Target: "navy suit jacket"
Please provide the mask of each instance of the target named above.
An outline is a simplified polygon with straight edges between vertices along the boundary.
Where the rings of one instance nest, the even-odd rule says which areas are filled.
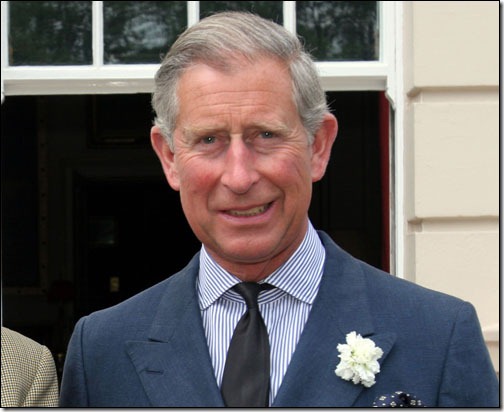
[[[427,289],[380,271],[352,257],[340,248],[323,232],[318,233],[326,249],[326,262],[320,288],[305,327],[273,405],[280,407],[371,406],[376,397],[399,390],[414,394],[427,406],[468,407],[495,406],[499,404],[498,382],[488,354],[474,308],[467,302]],[[115,306],[92,314],[79,320],[69,344],[62,382],[60,405],[64,407],[170,407],[200,407],[224,406],[211,363],[200,312],[195,285],[199,267],[197,254],[185,269],[162,282]],[[334,371],[339,361],[337,347],[351,330],[371,339],[385,352],[380,360],[381,370],[376,376],[376,384],[369,388],[346,381],[337,376]]]

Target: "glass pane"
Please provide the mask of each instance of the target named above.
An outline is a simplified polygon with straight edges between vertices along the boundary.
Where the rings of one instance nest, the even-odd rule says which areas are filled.
[[[319,61],[363,61],[378,60],[379,50],[377,11],[377,1],[296,1],[297,32],[304,40],[307,50]]]
[[[176,38],[187,26],[187,6],[185,1],[104,1],[104,62],[111,64],[125,64],[132,63],[139,64],[160,63],[162,55],[166,53]]]
[[[10,31],[9,36],[9,65],[79,65],[92,63],[91,1],[10,1],[9,6]]]
[[[202,18],[219,11],[249,11],[274,21],[279,24],[283,24],[283,14],[282,1],[200,1],[200,17]]]

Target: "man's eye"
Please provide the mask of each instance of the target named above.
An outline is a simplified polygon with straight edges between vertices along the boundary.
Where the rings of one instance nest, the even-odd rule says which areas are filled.
[[[261,133],[261,137],[266,138],[264,139],[269,139],[274,137],[274,136],[273,132],[266,131]]]
[[[208,136],[201,139],[202,143],[207,144],[211,144],[215,142],[216,140],[217,139],[213,136]]]

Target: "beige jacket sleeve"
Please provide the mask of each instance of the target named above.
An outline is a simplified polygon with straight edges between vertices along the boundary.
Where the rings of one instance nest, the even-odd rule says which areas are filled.
[[[55,365],[52,355],[48,348],[12,330],[2,327],[1,334],[1,407],[58,407],[58,383]]]

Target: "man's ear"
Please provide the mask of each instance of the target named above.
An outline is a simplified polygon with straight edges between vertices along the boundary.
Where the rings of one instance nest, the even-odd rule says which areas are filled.
[[[158,126],[153,126],[151,129],[151,144],[160,161],[166,178],[169,184],[174,190],[179,191],[180,187],[180,183],[174,157],[174,153],[167,142],[165,138],[162,134]]]
[[[336,117],[328,112],[324,117],[322,124],[314,137],[314,141],[312,145],[312,156],[311,160],[312,172],[312,181],[315,182],[320,180],[324,176],[328,162],[329,162],[332,146],[336,138],[338,130],[338,123]]]

